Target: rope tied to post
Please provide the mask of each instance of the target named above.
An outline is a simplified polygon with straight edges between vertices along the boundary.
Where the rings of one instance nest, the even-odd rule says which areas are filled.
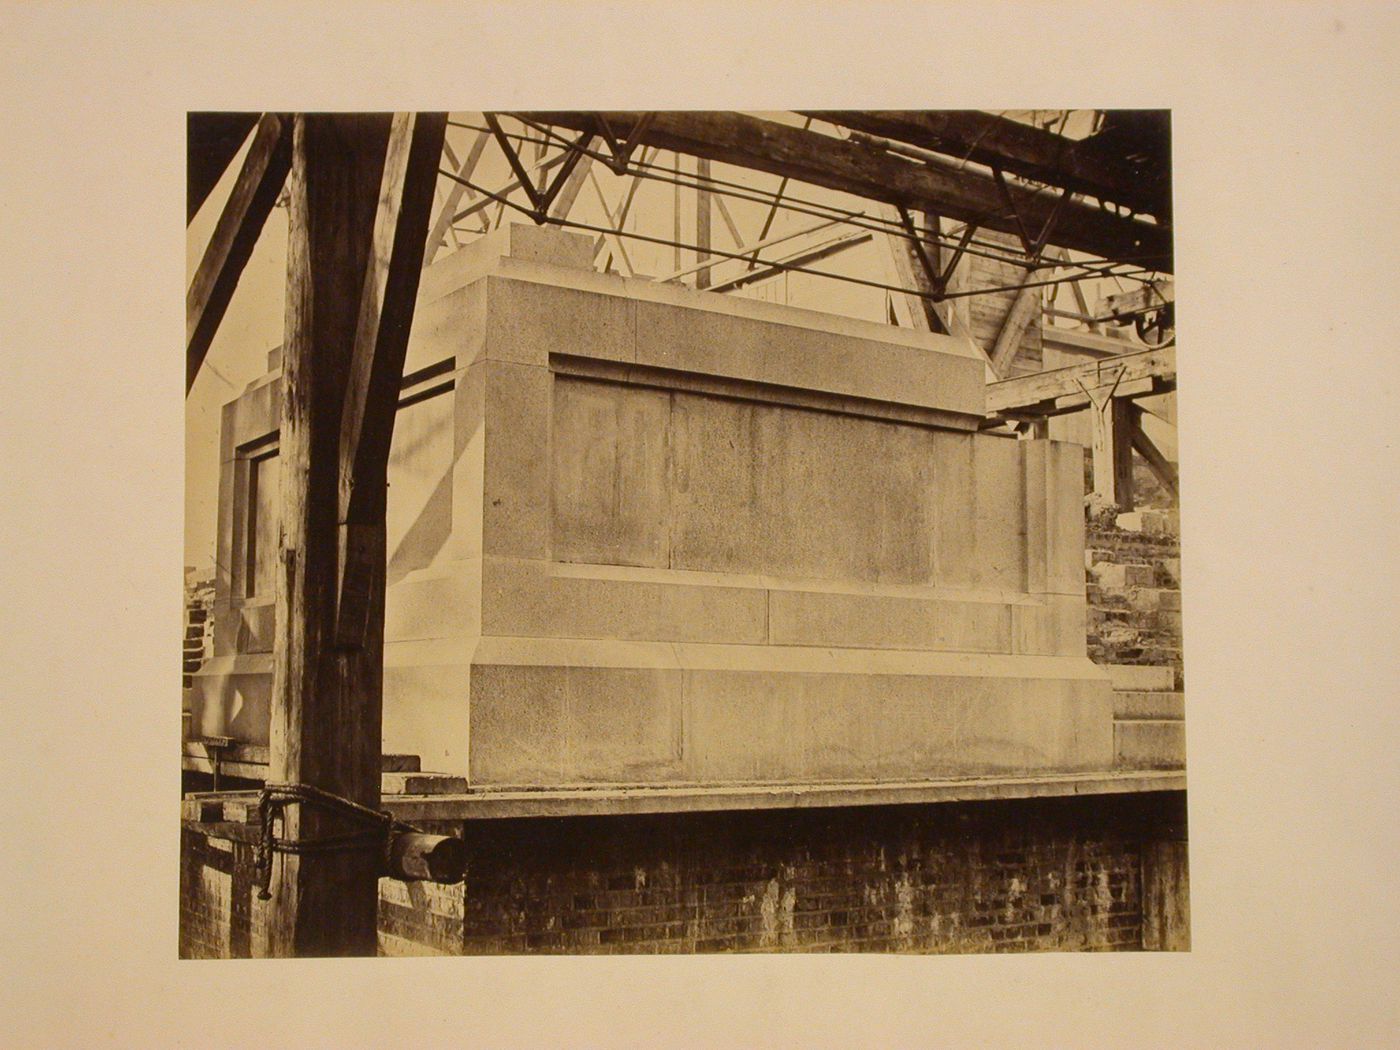
[[[271,900],[272,853],[303,855],[328,852],[376,849],[380,852],[382,871],[390,871],[390,851],[395,833],[420,832],[413,825],[397,820],[388,812],[376,810],[312,785],[297,783],[267,783],[260,793],[258,812],[261,836],[255,851],[255,867],[260,900]],[[283,815],[288,804],[314,805],[360,826],[356,830],[309,839],[278,836],[273,829],[274,817]]]

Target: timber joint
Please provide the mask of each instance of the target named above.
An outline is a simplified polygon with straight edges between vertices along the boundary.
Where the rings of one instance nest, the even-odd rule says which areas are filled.
[[[256,882],[259,900],[271,900],[272,853],[295,855],[377,849],[381,857],[381,875],[403,881],[432,881],[449,884],[462,881],[465,873],[466,849],[461,840],[448,836],[430,835],[385,813],[308,784],[267,783],[260,794],[258,814],[261,834],[255,853]],[[356,830],[310,839],[281,837],[273,831],[274,818],[290,804],[313,805],[336,814],[359,826]]]

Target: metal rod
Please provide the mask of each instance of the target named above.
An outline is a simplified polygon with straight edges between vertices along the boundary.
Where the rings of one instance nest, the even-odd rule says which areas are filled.
[[[737,257],[742,258],[751,253],[755,253],[764,248],[840,224],[840,219],[834,219],[750,245],[740,245],[740,250],[745,254]],[[692,266],[679,270],[660,279],[664,282],[676,280],[702,270],[707,270],[730,260],[725,257],[715,259],[707,259]],[[712,248],[707,250],[714,252]]]
[[[798,266],[794,266],[761,259],[761,264],[783,271],[801,273],[883,290],[898,292],[936,301],[972,297],[1027,288],[1064,284],[1102,276],[1143,280],[1139,275],[1158,272],[1144,268],[1107,274],[1097,270],[1043,281],[949,293],[939,296],[931,293]],[[635,239],[655,244],[694,251],[696,246],[676,241],[549,216],[544,216],[546,223]],[[535,220],[540,217],[533,211],[468,182],[468,187]],[[744,260],[749,256],[712,248],[710,253],[730,259]],[[442,171],[443,175],[456,179],[452,172]],[[1070,265],[1083,269],[1083,263],[1070,263]]]
[[[829,216],[837,210],[830,206],[794,196],[786,199],[803,204],[781,204],[783,191],[789,181],[785,178],[781,183],[775,196],[761,196],[762,192],[735,182],[711,177],[703,181],[710,187],[732,187],[732,190],[718,191],[736,199],[769,204],[771,214],[779,207],[785,210],[816,216]],[[978,223],[964,224],[964,237],[958,248],[959,252],[1023,268],[1037,268],[1041,264],[1037,260],[1029,267],[1024,254],[1013,255],[1008,253],[1003,245],[973,238],[966,231],[977,231]],[[626,170],[637,177],[678,184],[687,188],[698,188],[698,182],[657,174],[672,170],[643,164],[627,166]],[[516,119],[541,130],[560,145],[570,149],[573,143],[554,132],[515,114]],[[854,222],[851,224],[873,231],[907,237],[896,225],[873,225]],[[945,248],[953,242],[938,237],[934,242],[925,237],[925,243],[937,243]],[[1108,264],[1109,266],[1137,261],[1136,257],[1126,257]],[[592,154],[610,164],[610,159],[598,154]],[[1039,194],[1045,190],[1031,189],[1032,194]],[[681,175],[678,167],[674,176]],[[1148,268],[1144,272],[1158,272]]]
[[[992,288],[986,288],[948,294],[940,297],[930,293],[860,278],[761,259],[761,264],[785,271],[832,279],[881,290],[899,292],[933,300],[971,297],[1032,287],[1041,287],[1087,279],[1099,275],[1095,273],[1064,276],[1044,281]],[[696,246],[641,234],[609,229],[605,227],[549,216],[544,220],[551,224],[587,230],[597,233],[610,233],[647,242],[694,251]],[[711,248],[712,253],[738,260],[746,259],[747,255]],[[1122,273],[1117,276],[1132,276],[1136,273],[1156,272],[1140,270]],[[510,206],[528,214],[528,210],[511,202]]]
[[[778,204],[789,179],[784,178],[775,196],[752,196],[763,193],[741,183],[711,177],[707,182],[711,187],[720,186],[731,187],[744,193],[732,192],[727,195],[735,198],[777,205],[787,210],[814,215],[828,215],[837,209],[805,198],[787,197],[788,201],[798,202],[802,207],[791,204]],[[968,244],[998,250],[997,254],[975,251],[970,246],[964,250],[969,254],[1023,267],[1027,266],[1025,255],[1008,256],[1003,246],[990,242],[973,239]],[[537,129],[561,146],[569,147],[573,144],[562,135],[517,113],[511,115],[521,122]],[[672,181],[653,172],[671,169],[647,169],[645,165],[629,165],[627,170],[642,177],[647,177],[662,181]],[[1033,197],[1054,191],[1058,187],[1029,185],[1022,187]],[[1111,261],[1110,265],[1142,261],[1140,256],[1127,256]],[[875,232],[888,232],[898,226],[885,227],[865,226]],[[1013,216],[1020,218],[1013,209],[997,213],[1002,217]],[[611,159],[600,154],[593,155],[611,166]],[[684,186],[695,187],[695,182],[682,182]],[[1159,272],[1146,267],[1144,272]],[[975,230],[981,223],[971,223]],[[941,163],[948,164],[945,158]]]

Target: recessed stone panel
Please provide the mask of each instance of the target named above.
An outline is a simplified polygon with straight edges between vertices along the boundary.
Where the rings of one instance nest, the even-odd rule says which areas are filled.
[[[552,427],[552,558],[557,561],[660,567],[670,564],[670,507],[669,476],[671,395],[664,391],[558,376],[553,380]]]

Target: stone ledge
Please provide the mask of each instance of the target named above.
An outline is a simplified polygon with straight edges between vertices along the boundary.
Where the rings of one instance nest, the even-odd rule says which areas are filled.
[[[872,783],[759,784],[716,787],[691,785],[656,788],[611,786],[550,790],[484,790],[467,794],[385,798],[384,805],[397,818],[408,821],[441,821],[743,810],[916,804],[1186,790],[1185,772],[1177,770],[1133,770],[1075,774]]]

